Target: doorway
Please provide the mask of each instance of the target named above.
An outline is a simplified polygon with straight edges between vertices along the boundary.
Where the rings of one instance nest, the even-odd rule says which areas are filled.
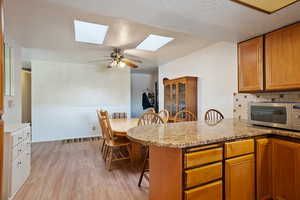
[[[22,93],[22,123],[31,123],[31,71],[28,69],[22,69],[21,74]]]

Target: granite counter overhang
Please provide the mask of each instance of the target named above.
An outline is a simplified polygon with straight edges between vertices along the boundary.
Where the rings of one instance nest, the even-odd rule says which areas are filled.
[[[262,127],[258,126],[249,125],[246,120],[230,119],[225,119],[220,122],[216,124],[210,124],[204,121],[189,122],[175,123],[171,123],[163,125],[149,125],[137,127],[130,129],[127,133],[128,138],[133,141],[147,145],[153,145],[162,147],[179,148],[186,148],[196,146],[205,145],[230,141],[250,138],[258,136],[271,135],[275,135],[288,137],[298,139],[300,140],[300,132],[279,129]]]

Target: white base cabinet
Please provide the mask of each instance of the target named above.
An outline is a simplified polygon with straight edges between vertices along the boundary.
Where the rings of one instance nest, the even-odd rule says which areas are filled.
[[[4,163],[4,181],[2,199],[7,200],[12,199],[13,197],[21,187],[29,176],[31,167],[31,128],[29,124],[21,124],[19,125],[7,125],[5,129],[5,140]]]

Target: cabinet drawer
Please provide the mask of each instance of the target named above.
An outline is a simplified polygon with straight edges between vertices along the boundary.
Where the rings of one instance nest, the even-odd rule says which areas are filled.
[[[222,162],[210,165],[208,165],[203,167],[187,170],[185,172],[185,184],[186,188],[188,188],[202,184],[208,183],[208,182],[216,180],[222,178]]]
[[[235,142],[225,143],[225,156],[226,158],[230,158],[233,157],[247,154],[255,152],[254,151],[254,141],[253,139],[249,139],[247,140],[237,141]]]
[[[185,168],[188,168],[196,166],[210,163],[218,161],[221,161],[223,158],[223,149],[221,148],[215,148],[217,149],[213,149],[196,152],[190,153],[185,154]]]
[[[219,181],[206,185],[193,189],[185,191],[185,200],[222,200],[222,181]]]

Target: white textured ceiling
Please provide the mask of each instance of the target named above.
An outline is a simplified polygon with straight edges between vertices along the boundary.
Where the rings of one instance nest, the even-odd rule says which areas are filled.
[[[192,0],[186,1],[178,0],[56,0],[5,0],[6,33],[26,48],[30,48],[28,55],[34,54],[39,49],[51,51],[51,55],[67,53],[69,56],[85,62],[92,59],[96,59],[108,53],[112,48],[106,46],[116,46],[129,49],[126,53],[143,58],[145,68],[167,62],[219,41],[229,41],[238,42],[300,20],[300,2],[294,4],[271,15],[260,12],[228,0]],[[90,45],[74,42],[74,32],[73,23],[74,19],[103,24],[110,26],[104,45]],[[133,49],[150,33],[173,37],[177,39],[156,52],[147,52]]]
[[[201,36],[206,39],[240,41],[256,35],[264,33],[293,22],[300,20],[300,2],[296,3],[273,14],[269,15],[250,8],[229,0],[143,0],[132,0],[128,1],[124,0],[49,0],[47,1],[83,9],[90,12],[97,13],[102,15],[120,17],[135,21],[141,23],[169,29],[174,31],[185,32]]]

